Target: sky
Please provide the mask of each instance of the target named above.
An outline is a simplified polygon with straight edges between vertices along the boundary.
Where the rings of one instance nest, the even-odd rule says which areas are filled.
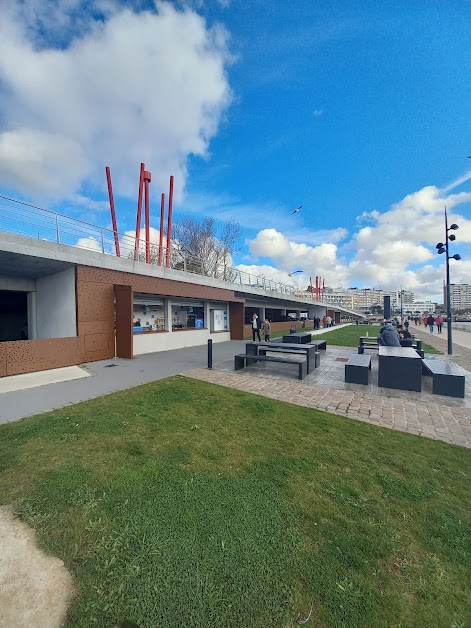
[[[233,218],[243,227],[240,248],[232,262],[242,270],[302,287],[321,275],[327,287],[362,287],[412,290],[418,298],[441,299],[445,268],[443,256],[436,255],[435,243],[444,240],[444,208],[459,227],[450,253],[460,253],[462,261],[450,261],[452,282],[471,282],[471,10],[470,0],[425,1],[307,0],[196,0],[165,2],[142,0],[13,0],[0,3],[0,193],[107,227],[111,226],[104,167],[111,169],[120,233],[134,228],[140,162],[151,172],[151,222],[154,238],[159,227],[160,195],[168,192],[170,174],[175,176],[174,218],[214,216],[220,222]]]

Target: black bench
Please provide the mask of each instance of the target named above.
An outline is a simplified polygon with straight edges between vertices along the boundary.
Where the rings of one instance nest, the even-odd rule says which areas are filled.
[[[326,350],[326,341],[321,341],[311,340],[311,342],[307,344],[315,345],[317,348],[317,350]]]
[[[371,355],[356,354],[352,354],[345,366],[345,382],[352,383],[363,384],[368,385],[368,380],[369,372],[371,369]]]
[[[358,347],[358,354],[363,354],[365,349],[378,349],[379,347],[379,338],[377,337],[360,337],[359,342],[360,340],[360,343]]]
[[[282,336],[282,342],[295,343],[303,344],[311,342],[311,333],[307,332],[296,332],[291,334]]]
[[[234,370],[240,370],[258,361],[273,362],[294,364],[298,366],[300,380],[304,379],[307,375],[307,361],[303,360],[301,361],[282,357],[261,355],[241,354],[235,355]]]
[[[465,398],[465,376],[462,369],[453,363],[434,359],[430,360],[422,360],[422,372],[426,375],[432,375],[432,393],[447,396]]]
[[[286,343],[278,345],[272,345],[268,343],[259,347],[259,355],[263,356],[266,355],[267,351],[277,353],[297,354],[301,353],[306,355],[307,367],[307,374],[311,373],[311,371],[320,366],[320,355],[315,346],[307,345],[306,344],[302,345],[288,344]]]

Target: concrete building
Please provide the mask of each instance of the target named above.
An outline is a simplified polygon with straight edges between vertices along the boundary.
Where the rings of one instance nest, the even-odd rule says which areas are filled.
[[[296,296],[291,287],[233,274],[230,281],[134,260],[132,256],[117,257],[103,243],[103,251],[89,249],[9,233],[0,230],[0,376],[24,373],[116,357],[131,359],[135,355],[204,344],[210,339],[214,342],[245,338],[251,334],[249,322],[253,312],[272,320],[272,331],[287,330],[293,324],[288,315],[294,315],[296,319],[322,317],[328,312],[339,323],[341,315],[357,318],[358,313],[315,301],[311,295]]]
[[[450,283],[450,295],[451,307],[453,310],[462,309],[471,309],[471,284],[456,284]],[[444,286],[444,303],[446,303],[446,286]]]

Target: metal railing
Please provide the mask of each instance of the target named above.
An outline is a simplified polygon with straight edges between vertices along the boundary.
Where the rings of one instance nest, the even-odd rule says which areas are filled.
[[[115,234],[112,230],[26,203],[0,195],[0,231],[7,232],[32,238],[84,249],[116,257],[115,244]],[[187,252],[174,242],[169,253],[169,267],[175,269],[215,278],[232,284],[260,289],[268,292],[306,299],[313,299],[312,293],[300,291],[291,285],[275,281],[259,275],[253,275],[221,262],[202,259]],[[136,242],[135,237],[118,233],[121,258],[146,264],[146,243],[142,238]],[[166,266],[167,251],[165,245],[159,250],[159,245],[152,241],[149,252],[151,264]]]

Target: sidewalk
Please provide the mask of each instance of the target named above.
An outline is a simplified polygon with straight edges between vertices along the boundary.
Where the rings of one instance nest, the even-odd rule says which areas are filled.
[[[141,355],[129,360],[116,358],[82,365],[92,376],[80,381],[63,381],[59,383],[40,385],[33,389],[25,386],[25,390],[19,390],[16,380],[14,391],[0,394],[0,424],[98,397],[198,368],[207,368],[207,345],[182,349]],[[245,341],[231,341],[213,344],[213,364],[230,359],[236,354],[245,352]],[[340,325],[324,330],[310,331],[314,335],[334,330],[346,325]],[[4,389],[8,390],[6,381],[15,378],[25,378],[25,376],[14,376],[4,379]],[[38,374],[31,374],[31,378],[44,379]]]
[[[81,379],[45,385],[25,390],[19,390],[0,394],[0,424],[59,408],[143,384],[187,371],[198,367],[202,368],[207,367],[207,345],[176,350],[141,355],[131,360],[117,358],[89,363],[83,366],[94,376]],[[213,345],[213,362],[231,359],[236,353],[245,352],[245,341],[231,341]]]
[[[466,376],[465,399],[459,399],[431,394],[431,378],[423,377],[422,393],[383,388],[377,386],[377,355],[372,356],[373,366],[368,386],[344,383],[345,362],[355,349],[329,346],[321,354],[321,366],[300,382],[290,365],[261,363],[234,373],[234,354],[245,353],[245,341],[231,341],[213,345],[213,370],[207,370],[207,346],[202,346],[138,356],[133,360],[114,359],[85,365],[93,376],[83,379],[41,386],[30,390],[0,394],[0,424],[101,396],[180,373],[194,378],[299,405],[318,409],[380,426],[471,448],[471,355],[471,350],[454,342],[453,360],[468,370]],[[426,330],[414,328],[414,333],[445,353],[437,358],[446,360],[446,337],[442,338]],[[468,333],[453,331],[454,340],[462,342],[460,334]]]
[[[467,370],[471,372],[471,332],[460,331],[452,329],[453,355],[449,356],[452,360]],[[443,352],[447,357],[447,352],[448,338],[445,326],[444,325],[442,334],[438,334],[435,325],[433,333],[422,326],[411,325],[409,328],[410,332],[438,350]]]

